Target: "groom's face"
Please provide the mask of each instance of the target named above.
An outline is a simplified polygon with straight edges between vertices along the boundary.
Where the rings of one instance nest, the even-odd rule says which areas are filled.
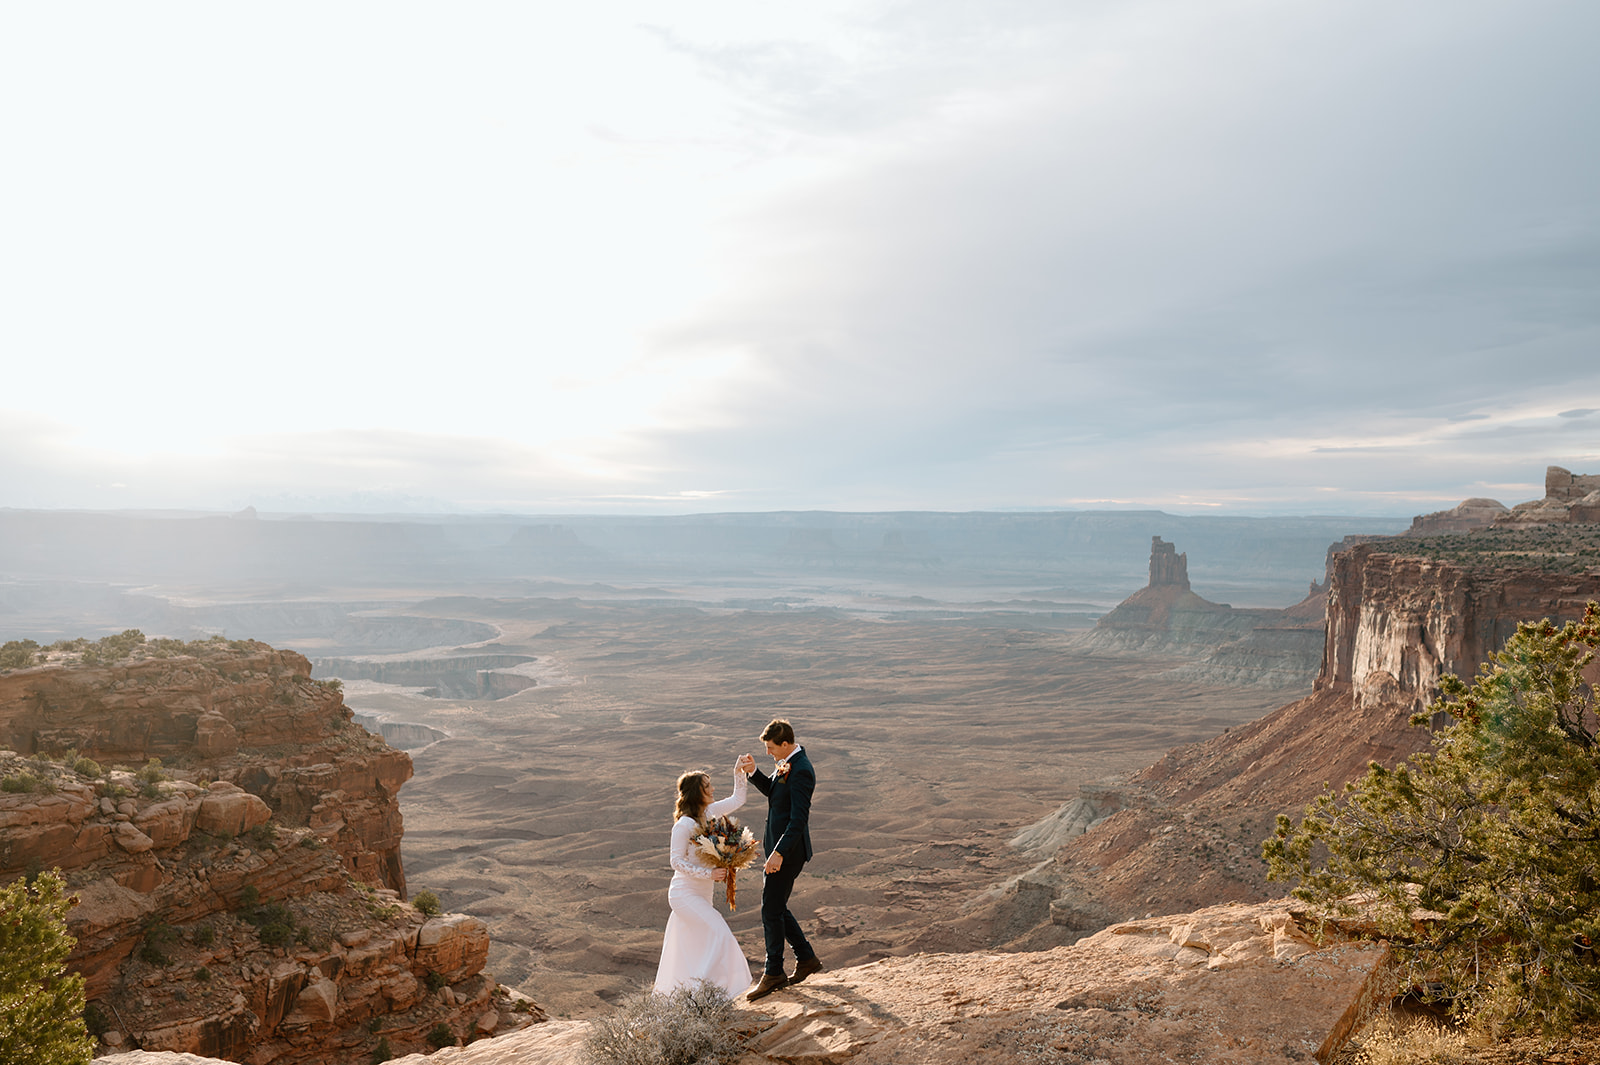
[[[775,743],[770,740],[765,740],[764,743],[768,754],[775,760],[780,760],[787,756],[790,750],[790,745]]]

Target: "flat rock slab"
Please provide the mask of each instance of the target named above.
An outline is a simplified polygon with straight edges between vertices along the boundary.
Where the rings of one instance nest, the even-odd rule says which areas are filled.
[[[1318,947],[1293,920],[1284,902],[1213,907],[1187,914],[1122,923],[1069,947],[1036,953],[920,955],[819,975],[746,1008],[772,1017],[754,1042],[755,1060],[831,1065],[848,1061],[856,1065],[976,1065],[1034,1059],[1102,1065],[1137,1065],[1168,1060],[1257,1065],[1327,1059],[1343,1042],[1382,982],[1385,949],[1368,943],[1340,942]]]

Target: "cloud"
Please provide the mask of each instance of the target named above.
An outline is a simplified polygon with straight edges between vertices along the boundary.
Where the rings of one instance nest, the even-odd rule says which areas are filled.
[[[254,497],[435,502],[476,509],[1051,506],[1112,499],[1176,506],[1412,512],[1493,486],[1538,486],[1546,463],[1598,469],[1600,291],[1600,138],[1587,102],[1600,96],[1600,72],[1585,50],[1600,32],[1600,7],[1557,2],[1315,0],[1302,4],[1157,0],[827,3],[775,10],[728,4],[676,9],[617,0],[555,18],[512,4],[435,17],[352,4],[308,34],[308,9],[289,7],[269,25],[222,14],[77,38],[66,21],[36,12],[0,45],[0,89],[36,91],[41,106],[0,126],[32,165],[0,177],[0,193],[34,208],[0,252],[0,279],[17,298],[0,344],[19,353],[0,433],[26,458],[0,471],[0,505],[244,505]]]

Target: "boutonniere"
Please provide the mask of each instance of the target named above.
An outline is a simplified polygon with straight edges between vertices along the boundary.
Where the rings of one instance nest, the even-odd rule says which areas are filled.
[[[785,779],[789,771],[790,767],[788,760],[782,760],[775,763],[773,774],[774,779]]]

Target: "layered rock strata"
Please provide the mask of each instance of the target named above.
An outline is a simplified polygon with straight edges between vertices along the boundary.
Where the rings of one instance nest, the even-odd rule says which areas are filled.
[[[483,923],[461,914],[430,918],[403,902],[398,789],[411,774],[410,758],[354,724],[336,687],[313,682],[304,657],[248,642],[200,647],[199,653],[97,666],[49,665],[0,675],[0,740],[15,749],[0,752],[0,883],[44,868],[62,868],[78,901],[68,920],[77,942],[70,963],[84,973],[93,1013],[108,1045],[212,1054],[258,1065],[333,1065],[366,1056],[381,1037],[395,1050],[419,1048],[437,1025],[465,1039],[537,1016],[482,973],[489,940]],[[124,760],[144,768],[101,768]]]
[[[1179,912],[1222,900],[1257,900],[1283,893],[1286,886],[1268,883],[1259,849],[1280,812],[1298,817],[1312,797],[1362,774],[1371,761],[1391,765],[1428,744],[1429,731],[1410,725],[1410,717],[1433,702],[1445,672],[1470,678],[1524,619],[1575,620],[1590,600],[1600,599],[1600,573],[1573,575],[1523,569],[1464,568],[1449,562],[1385,553],[1382,541],[1354,546],[1331,560],[1324,661],[1311,694],[1256,721],[1201,743],[1175,749],[1123,782],[1098,784],[1090,810],[1081,796],[1016,843],[1038,849],[1041,865],[1002,888],[988,905],[1013,926],[1022,914],[1039,918],[1024,945],[1069,941],[1108,923],[1147,913]],[[1065,822],[1091,827],[1050,853]]]

